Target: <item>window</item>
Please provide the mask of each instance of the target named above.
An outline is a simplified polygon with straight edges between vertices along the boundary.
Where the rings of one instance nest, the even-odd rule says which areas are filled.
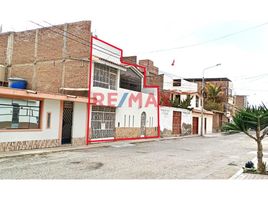
[[[128,127],[130,127],[131,121],[131,116],[129,114],[129,120]]]
[[[95,139],[98,138],[103,138],[114,137],[115,131],[115,108],[111,107],[93,106],[92,107],[91,123],[92,133],[91,138]]]
[[[132,117],[132,127],[134,127],[134,114]]]
[[[5,98],[0,98],[0,129],[39,129],[40,127],[40,107],[41,103],[40,101],[30,100],[13,99]]]
[[[177,79],[173,80],[173,86],[177,87],[175,86],[181,86],[181,79]]]
[[[141,90],[141,86],[142,78],[135,72],[130,68],[128,68],[127,71],[120,71],[120,88],[122,88],[126,89],[140,92]]]
[[[199,107],[199,98],[200,97],[196,96],[196,105],[194,106]]]
[[[229,90],[228,95],[231,96],[232,96],[232,89],[229,88]]]
[[[46,127],[47,129],[51,128],[51,114],[49,111],[47,114],[47,126]]]
[[[108,88],[106,89],[116,90],[117,80],[117,69],[113,68],[103,64],[97,63],[95,63],[94,66],[94,73],[93,82],[93,86],[97,87]]]

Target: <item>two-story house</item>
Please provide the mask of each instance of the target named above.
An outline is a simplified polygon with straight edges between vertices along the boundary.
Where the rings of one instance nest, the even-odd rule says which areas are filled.
[[[137,68],[142,66],[128,64],[122,60],[122,50],[97,39],[93,41],[90,30],[90,21],[83,22],[71,23],[19,32],[0,33],[0,76],[1,80],[0,93],[0,151],[7,151],[60,146],[65,144],[82,145],[89,142],[110,140],[133,139],[159,137],[158,123],[159,123],[158,88],[146,86],[145,75]]]

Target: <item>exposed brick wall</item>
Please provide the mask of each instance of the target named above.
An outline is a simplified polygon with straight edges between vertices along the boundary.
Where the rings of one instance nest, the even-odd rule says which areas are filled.
[[[164,75],[162,73],[161,75],[153,76],[147,76],[146,78],[148,86],[149,85],[154,85],[159,86],[160,90],[163,90],[164,79]]]
[[[88,63],[90,52],[90,48],[89,44],[91,35],[91,21],[82,21],[80,22],[70,23],[51,27],[13,33],[0,34],[0,64],[7,65],[6,61],[7,59],[7,47],[9,35],[14,34],[13,45],[11,49],[11,66],[8,70],[8,77],[20,77],[26,79],[28,83],[28,89],[33,89],[39,91],[54,93],[59,93],[61,87],[83,88],[87,88],[88,76]]]
[[[123,59],[123,61],[134,64],[137,64],[137,56],[127,56],[129,57],[125,57],[121,58]]]
[[[83,21],[81,22],[80,22],[68,24],[67,29],[68,32],[67,35],[69,37],[79,41],[84,44],[81,44],[72,40],[68,38],[67,39],[67,54],[73,57],[77,57],[80,58],[82,57],[89,58],[90,50],[89,41],[90,43],[91,29],[91,23],[88,21]]]
[[[13,77],[18,77],[23,78],[27,80],[27,88],[30,89],[32,88],[32,83],[33,69],[34,65],[30,63],[25,65],[20,65],[19,67],[19,65],[8,68],[10,71],[10,76]]]
[[[247,97],[245,96],[236,95],[235,98],[235,108],[237,109],[241,109],[245,108],[245,107],[247,104]]]
[[[51,93],[58,93],[61,86],[61,81],[62,67],[62,63],[58,61],[58,62],[51,61],[44,63],[44,62],[36,64],[36,80],[35,78],[36,84],[36,90]]]
[[[159,71],[157,67],[155,67],[153,61],[148,59],[143,59],[145,60],[139,60],[139,65],[144,66],[146,69],[146,75],[158,75],[158,73]]]
[[[12,65],[19,64],[33,63],[34,59],[34,55],[35,39],[35,31],[26,31],[22,32],[14,33],[14,34],[13,53],[12,54]]]
[[[61,35],[64,34],[56,28],[64,29],[63,28],[65,27],[61,26],[57,26],[57,27],[58,28],[54,27],[39,29],[38,32],[38,38],[37,57],[37,61],[61,59],[62,58],[63,50],[63,37],[65,36]],[[60,34],[56,34],[58,33],[54,33],[57,32],[62,33]],[[54,32],[51,32],[53,31],[56,31]]]
[[[65,64],[65,72],[64,83],[64,87],[74,87],[74,85],[79,88],[86,88],[88,87],[86,75],[88,74],[88,70],[89,62],[79,61],[66,61]],[[84,78],[81,78],[82,77]]]
[[[0,64],[4,65],[6,61],[6,53],[7,47],[8,35],[10,34],[0,34]]]
[[[205,84],[211,83],[212,84],[217,86],[221,86],[225,101],[227,102],[228,98],[228,93],[229,85],[228,81],[206,81]],[[202,81],[198,81],[196,82],[198,85],[198,91],[201,96]]]

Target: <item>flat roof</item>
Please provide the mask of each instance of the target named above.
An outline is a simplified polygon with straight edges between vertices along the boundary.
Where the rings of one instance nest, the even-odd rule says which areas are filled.
[[[46,99],[59,100],[77,102],[88,103],[88,98],[86,97],[76,96],[72,95],[54,94],[45,93],[37,91],[20,89],[17,89],[5,87],[0,87],[0,93],[1,97],[13,98],[16,97],[30,99],[34,99],[39,100]],[[95,104],[95,99],[91,98],[90,100],[90,104]]]
[[[205,81],[228,81],[232,82],[229,78],[225,77],[220,77],[218,78],[204,78]],[[202,81],[202,78],[184,78],[184,80],[188,81],[192,81],[192,82],[196,81],[197,82]]]

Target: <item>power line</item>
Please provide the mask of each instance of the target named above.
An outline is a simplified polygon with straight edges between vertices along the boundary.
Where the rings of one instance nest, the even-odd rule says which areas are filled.
[[[83,38],[79,36],[68,31],[65,31],[65,30],[53,25],[53,24],[50,23],[46,21],[43,21],[46,23],[51,26],[52,26],[57,29],[63,32],[64,34],[64,32],[69,34],[89,44],[90,46],[91,42],[87,40],[86,40]],[[105,47],[102,47],[96,44],[92,44],[92,45],[104,50],[109,52],[117,56],[119,55],[114,52],[104,48]]]
[[[225,39],[241,33],[245,32],[262,27],[268,25],[268,22],[265,22],[265,23],[254,26],[238,31],[234,32],[218,37],[205,41],[191,44],[177,47],[162,49],[152,51],[148,52],[144,52],[147,53],[157,53],[167,51],[175,50],[179,49],[183,49],[193,47],[199,46],[216,41]]]
[[[69,36],[68,36],[56,31],[49,27],[46,27],[40,24],[33,21],[30,21],[30,22],[43,28],[46,28],[52,32],[53,32],[59,35],[64,36],[69,39],[74,41],[80,44],[85,46],[90,47],[90,44],[88,44],[81,42],[80,41],[73,38]],[[99,49],[93,48],[96,50],[105,54],[116,58],[121,58],[119,57],[114,56],[116,55],[110,54],[108,53]],[[109,49],[105,49],[106,51]]]

